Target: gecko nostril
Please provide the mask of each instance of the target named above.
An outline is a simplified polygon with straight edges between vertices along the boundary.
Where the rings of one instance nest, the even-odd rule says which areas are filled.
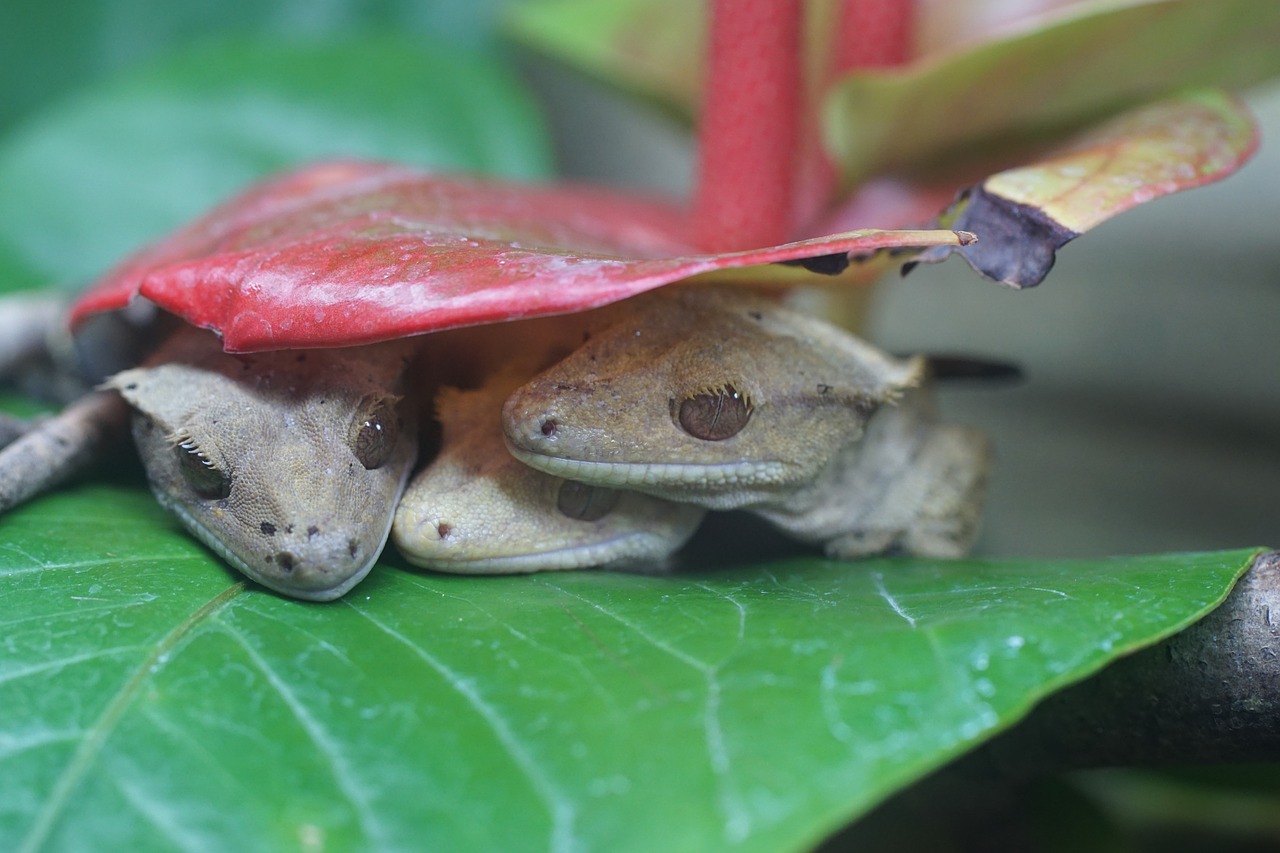
[[[297,557],[292,553],[288,551],[281,551],[276,554],[275,559],[278,566],[285,572],[292,572],[299,561]]]
[[[542,422],[540,430],[543,436],[550,437],[554,436],[557,430],[557,422],[553,419],[547,419]]]

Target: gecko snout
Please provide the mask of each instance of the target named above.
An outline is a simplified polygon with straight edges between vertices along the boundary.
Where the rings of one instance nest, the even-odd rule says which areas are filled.
[[[334,531],[333,535],[325,535],[313,527],[305,533],[289,537],[295,541],[275,542],[276,547],[266,552],[261,559],[263,567],[252,576],[271,588],[304,600],[327,601],[341,596],[368,573],[380,549],[368,549],[357,537],[348,536],[348,532]]]
[[[547,453],[556,446],[562,431],[562,421],[553,407],[538,404],[536,400],[528,400],[518,391],[508,398],[502,409],[502,420],[503,430],[508,440],[518,448]]]

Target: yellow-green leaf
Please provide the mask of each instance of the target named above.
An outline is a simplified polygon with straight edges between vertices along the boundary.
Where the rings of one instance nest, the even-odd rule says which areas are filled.
[[[1216,180],[1237,169],[1256,149],[1257,130],[1247,108],[1221,91],[1203,90],[1134,110],[1076,138],[1056,155],[1027,166],[1002,172],[987,179],[983,185],[988,192],[1017,203],[1036,207],[1070,230],[1080,234],[1118,213],[1154,198]]]
[[[1212,85],[1238,89],[1280,75],[1280,4],[1267,0],[1157,0],[1143,3],[1090,3],[1040,28],[1023,31],[958,52],[925,57],[900,69],[859,72],[846,77],[827,97],[825,125],[827,143],[841,167],[845,185],[855,185],[874,174],[899,171],[962,171],[976,163],[1014,165],[1024,150],[1137,104],[1191,86]]]
[[[967,193],[943,218],[950,226],[978,234],[977,243],[955,249],[981,274],[1018,288],[1039,284],[1052,266],[1057,248],[1115,215],[1161,196],[1217,180],[1237,169],[1256,150],[1257,130],[1247,109],[1227,93],[1203,89],[1136,109],[1078,136],[1062,148],[1033,164],[995,174]],[[919,257],[924,262],[938,261],[950,252],[929,250]]]
[[[706,33],[706,11],[697,0],[541,0],[512,4],[508,18],[510,31],[528,44],[618,86],[658,102],[689,119],[700,101],[702,51]]]

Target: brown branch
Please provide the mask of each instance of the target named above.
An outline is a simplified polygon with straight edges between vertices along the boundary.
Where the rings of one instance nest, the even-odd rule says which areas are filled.
[[[125,443],[130,409],[116,392],[98,391],[81,398],[59,413],[20,435],[0,451],[0,512],[6,511],[60,484],[86,468],[100,456],[103,448]]]
[[[1160,764],[1280,760],[1280,553],[1272,552],[1258,558],[1223,605],[1199,622],[1165,642],[1116,662],[1098,675],[1047,699],[1019,725],[987,745],[972,757],[1007,775],[1026,776],[1087,767],[1156,765]]]

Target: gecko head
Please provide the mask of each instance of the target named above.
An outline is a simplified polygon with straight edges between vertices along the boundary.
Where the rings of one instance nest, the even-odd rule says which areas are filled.
[[[894,359],[842,331],[760,296],[702,286],[687,286],[654,293],[619,304],[582,347],[511,394],[501,411],[504,433],[512,455],[537,470],[594,485],[634,489],[719,510],[770,501],[812,482],[842,448],[861,437],[867,419],[881,405],[920,380],[920,361]]]
[[[279,352],[235,358],[208,346],[195,353],[185,349],[165,362],[120,373],[109,382],[135,408],[134,439],[158,500],[176,515],[190,531],[245,575],[283,594],[306,600],[327,601],[343,595],[369,572],[385,544],[395,506],[416,453],[415,425],[394,391],[404,361],[399,353],[340,351]]]
[[[705,513],[698,507],[673,503],[639,493],[583,484],[542,473],[518,462],[506,451],[497,417],[504,398],[516,384],[499,375],[480,389],[465,391],[445,387],[435,398],[443,438],[438,456],[411,481],[397,509],[392,537],[408,561],[433,570],[474,574],[518,573],[661,562],[687,541]]]

